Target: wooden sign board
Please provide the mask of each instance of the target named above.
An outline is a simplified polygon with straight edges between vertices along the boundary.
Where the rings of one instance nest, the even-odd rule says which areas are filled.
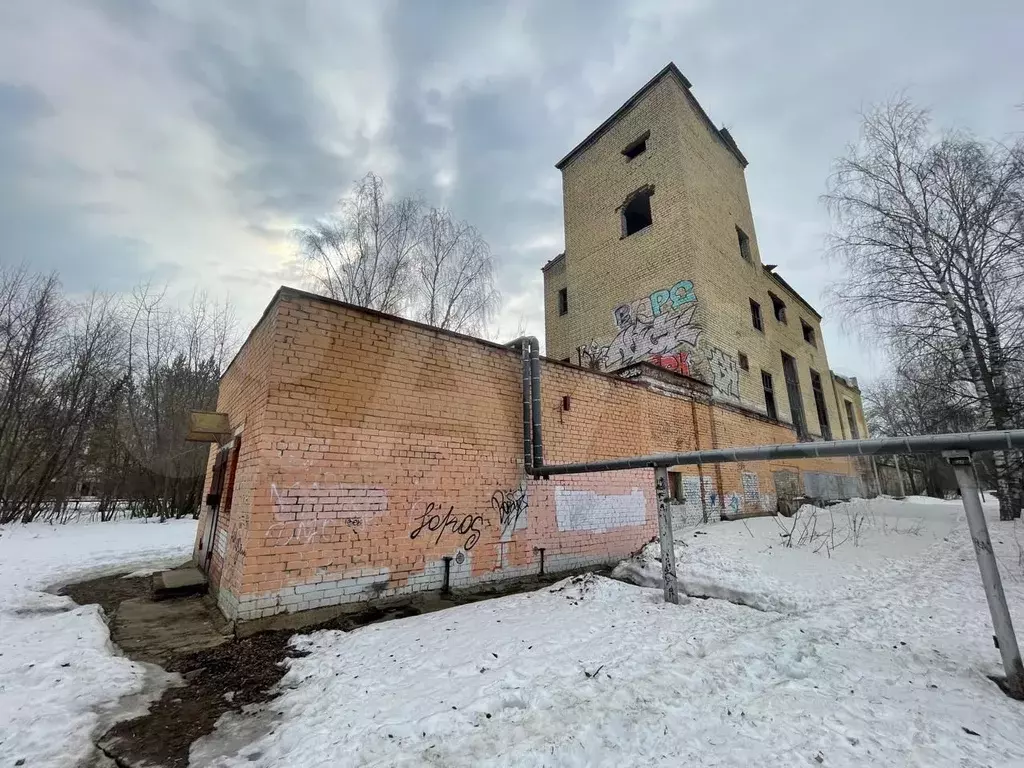
[[[228,414],[224,413],[195,411],[189,415],[189,428],[186,437],[186,441],[224,443],[230,439],[232,435]]]

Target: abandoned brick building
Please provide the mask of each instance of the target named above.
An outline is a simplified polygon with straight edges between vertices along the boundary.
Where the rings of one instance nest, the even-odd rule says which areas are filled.
[[[791,423],[802,437],[847,439],[867,435],[857,381],[831,374],[820,328],[821,315],[780,276],[773,265],[762,265],[744,174],[748,162],[727,130],[717,129],[691,93],[689,81],[671,63],[558,163],[563,179],[565,251],[544,266],[546,355],[608,372],[642,360],[701,379],[711,385],[713,395]]]
[[[221,379],[217,410],[228,415],[230,433],[212,451],[194,556],[226,617],[242,621],[441,589],[456,588],[618,561],[657,535],[653,469],[534,478],[527,470],[526,414],[534,415],[544,465],[720,447],[792,442],[825,433],[824,419],[811,430],[779,402],[767,409],[740,361],[715,357],[742,349],[752,370],[776,375],[787,348],[803,376],[828,369],[814,311],[759,261],[742,174],[745,162],[728,133],[715,130],[688,91],[686,80],[670,65],[561,163],[565,187],[566,254],[544,268],[548,357],[536,361],[536,389],[524,372],[523,347],[498,345],[287,288],[280,288]],[[845,458],[676,467],[670,476],[679,522],[773,510],[799,495],[849,496],[858,490],[857,467]],[[768,288],[813,330],[794,347],[793,326],[764,317],[756,338],[728,317],[730,287],[747,301]],[[827,417],[848,437],[848,417],[864,435],[856,382],[818,377],[808,411],[815,413],[819,390],[828,394]],[[640,187],[653,192],[647,230],[612,232],[596,217],[611,195],[626,200]],[[674,190],[667,166],[691,152],[700,158],[701,175]],[[724,226],[741,249],[730,274],[719,279],[709,264],[737,256],[716,239]],[[621,285],[645,295],[636,301],[620,295]],[[612,205],[607,212],[614,228],[621,218]]]

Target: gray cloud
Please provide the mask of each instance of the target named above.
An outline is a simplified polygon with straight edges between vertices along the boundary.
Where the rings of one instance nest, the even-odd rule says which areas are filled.
[[[198,116],[213,127],[225,153],[236,159],[241,168],[229,182],[245,210],[255,216],[274,214],[306,218],[321,215],[357,168],[326,146],[325,140],[334,122],[327,105],[314,93],[307,78],[288,60],[289,51],[271,41],[271,29],[245,52],[232,47],[231,23],[208,23],[197,28],[192,42],[178,57],[181,71],[201,88],[194,101]],[[368,144],[364,136],[351,150],[355,156],[365,155]]]
[[[51,199],[30,182],[51,178],[87,180],[79,169],[36,157],[26,140],[38,122],[52,113],[52,106],[41,93],[31,88],[0,83],[0,179],[0,263],[8,265],[23,264],[47,270],[56,270],[68,284],[76,288],[92,284],[97,271],[104,275],[103,288],[116,291],[130,287],[140,276],[131,269],[143,247],[143,243],[111,233],[96,233],[88,227],[89,207]],[[173,267],[169,265],[165,275],[169,278],[173,273]]]
[[[368,169],[383,174],[394,191],[448,206],[480,229],[500,259],[500,284],[508,302],[501,326],[512,328],[521,315],[532,333],[543,334],[539,268],[562,247],[561,187],[554,163],[669,60],[676,60],[714,121],[728,125],[751,163],[747,173],[761,254],[818,308],[829,273],[822,256],[827,220],[818,200],[832,160],[857,133],[856,109],[902,88],[935,107],[938,120],[997,137],[1019,126],[1024,92],[1015,75],[1022,18],[1001,0],[898,4],[870,0],[847,8],[803,0],[780,6],[744,0],[733,4],[638,2],[389,2],[361,5],[321,1],[220,4],[98,0],[93,4],[53,0],[47,3],[10,5],[0,11],[0,238],[3,260],[25,260],[58,270],[75,287],[123,288],[143,276],[160,276],[187,292],[193,284],[232,290],[243,322],[253,322],[278,282],[296,279],[289,230],[327,212]],[[825,330],[833,366],[868,374],[878,361],[828,323]]]

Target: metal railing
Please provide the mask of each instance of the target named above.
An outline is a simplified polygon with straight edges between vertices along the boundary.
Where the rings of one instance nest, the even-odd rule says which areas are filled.
[[[578,463],[542,465],[535,461],[528,473],[545,478],[555,475],[600,472],[644,468],[654,468],[665,598],[668,602],[679,603],[679,595],[672,527],[667,468],[672,466],[790,459],[934,453],[942,453],[954,469],[958,482],[1006,677],[1004,690],[1013,698],[1024,699],[1024,668],[1005,597],[983,510],[971,456],[973,452],[1024,449],[1024,430],[995,431],[787,444],[730,448],[661,454]]]

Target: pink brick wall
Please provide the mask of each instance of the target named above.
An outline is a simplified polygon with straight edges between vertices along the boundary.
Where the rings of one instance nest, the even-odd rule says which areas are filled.
[[[617,561],[643,546],[658,530],[651,469],[527,480],[522,471],[521,370],[519,352],[284,289],[222,380],[220,404],[240,433],[242,446],[223,568],[227,575],[212,585],[226,616],[242,619],[441,588],[447,556],[453,588],[537,573],[543,548],[546,571]],[[791,441],[791,429],[728,410],[656,393],[638,384],[547,361],[542,365],[542,414],[547,458],[550,462],[583,460],[730,444]],[[710,475],[710,485],[720,496],[743,491],[741,474],[762,473],[761,486],[770,487],[773,464],[732,468]],[[849,464],[824,461],[817,468],[841,472]],[[570,396],[571,409],[563,410],[563,396]]]

